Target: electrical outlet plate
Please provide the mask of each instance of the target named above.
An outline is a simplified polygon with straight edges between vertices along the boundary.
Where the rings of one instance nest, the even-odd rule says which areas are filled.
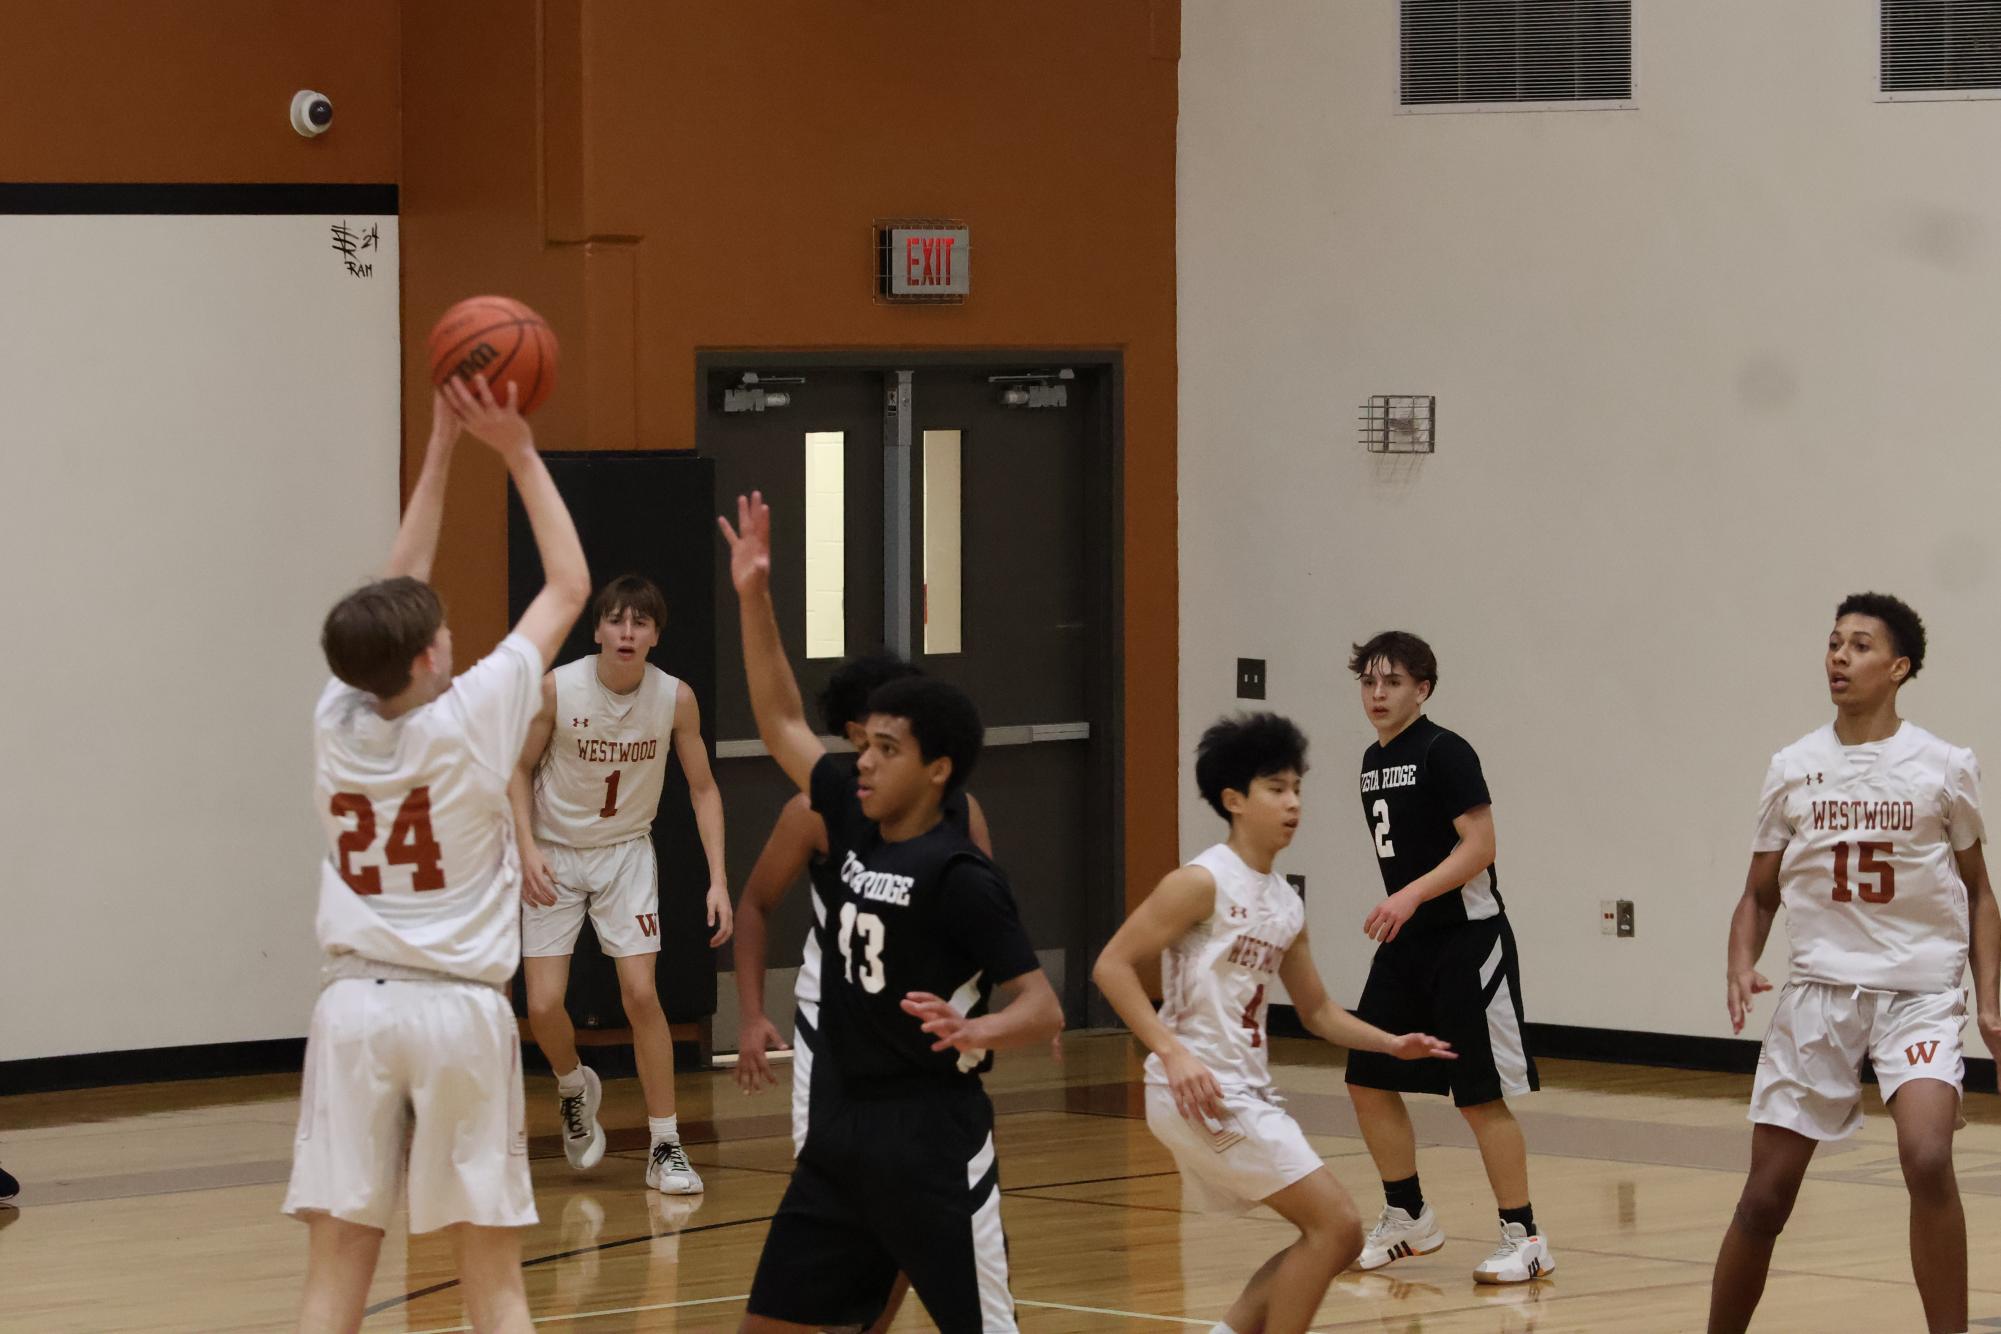
[[[1632,900],[1618,900],[1616,907],[1616,935],[1621,938],[1631,938],[1635,935],[1634,905]]]
[[[1264,659],[1254,658],[1238,658],[1237,663],[1236,686],[1236,699],[1263,700],[1266,696],[1266,663]]]
[[[1599,905],[1600,913],[1601,934],[1608,936],[1613,936],[1617,935],[1616,926],[1617,921],[1615,900],[1601,900]]]
[[[1289,873],[1284,877],[1288,884],[1303,898],[1306,891],[1306,878],[1303,874]]]

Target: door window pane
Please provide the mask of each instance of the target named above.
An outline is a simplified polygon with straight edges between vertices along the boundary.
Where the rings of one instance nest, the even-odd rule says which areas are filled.
[[[957,430],[927,430],[923,432],[924,650],[927,655],[961,653],[961,432]]]
[[[846,653],[844,593],[845,556],[844,543],[844,432],[832,431],[805,433],[806,510],[806,641],[808,658],[839,658]]]

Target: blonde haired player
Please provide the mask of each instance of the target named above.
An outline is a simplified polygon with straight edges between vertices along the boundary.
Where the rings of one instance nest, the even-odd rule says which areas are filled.
[[[1951,1161],[1963,1085],[1964,970],[1971,949],[1981,1031],[1990,1049],[2001,1055],[2001,926],[1984,862],[1978,767],[1973,755],[1898,717],[1898,692],[1923,666],[1926,633],[1918,614],[1894,596],[1865,592],[1843,600],[1826,648],[1825,670],[1836,719],[1775,754],[1767,775],[1747,883],[1730,926],[1726,997],[1733,1028],[1740,1032],[1755,995],[1771,986],[1755,969],[1779,906],[1787,908],[1792,968],[1764,1039],[1750,1110],[1754,1128],[1750,1173],[1716,1263],[1708,1328],[1711,1332],[1746,1330],[1763,1289],[1771,1254],[1818,1143],[1847,1137],[1861,1124],[1861,1062],[1869,1057],[1897,1131],[1899,1155],[1910,1198],[1910,1255],[1929,1331],[1965,1331],[1969,1325],[1965,1218]]]
[[[614,960],[647,1110],[650,1142],[645,1184],[666,1194],[693,1195],[704,1189],[679,1140],[671,1034],[654,981],[662,921],[652,832],[671,750],[682,766],[708,866],[707,909],[712,949],[729,939],[732,914],[724,876],[724,811],[701,735],[699,709],[692,688],[647,662],[667,617],[664,598],[652,581],[629,573],[606,584],[595,603],[597,653],[548,672],[511,789],[523,868],[523,966],[531,1029],[557,1077],[564,1150],[572,1166],[586,1170],[602,1159],[606,1138],[597,1117],[602,1092],[597,1074],[581,1064],[565,1002],[571,957],[587,912],[605,954]]]
[[[1307,740],[1292,722],[1274,714],[1259,714],[1217,722],[1204,733],[1197,750],[1196,779],[1205,801],[1230,824],[1229,837],[1165,878],[1107,945],[1094,968],[1093,980],[1150,1053],[1145,1069],[1148,1126],[1175,1158],[1191,1203],[1203,1209],[1241,1215],[1262,1202],[1300,1229],[1300,1237],[1258,1269],[1212,1334],[1296,1334],[1307,1329],[1332,1279],[1361,1253],[1364,1239],[1354,1203],[1273,1096],[1265,1035],[1268,986],[1280,979],[1308,1029],[1329,1041],[1406,1060],[1452,1057],[1449,1045],[1423,1034],[1390,1035],[1350,1015],[1328,997],[1308,946],[1302,899],[1272,866],[1297,831]],[[1156,1015],[1136,970],[1156,954],[1161,959],[1163,1003]]]
[[[326,617],[321,642],[333,673],[315,709],[315,794],[329,847],[320,874],[317,934],[327,959],[309,1033],[293,1170],[284,1208],[310,1226],[301,1330],[355,1330],[406,1167],[410,1232],[452,1229],[468,1314],[481,1331],[529,1331],[516,1228],[536,1222],[528,1172],[517,1030],[506,990],[519,961],[519,875],[506,788],[535,707],[537,683],[589,595],[588,571],[574,526],[514,403],[498,406],[481,378],[471,393],[454,380],[437,396],[428,452],[382,577],[342,599]],[[525,506],[546,574],[545,585],[499,647],[456,680],[451,675],[451,637],[428,577],[437,545],[450,460],[461,425],[502,456]]]

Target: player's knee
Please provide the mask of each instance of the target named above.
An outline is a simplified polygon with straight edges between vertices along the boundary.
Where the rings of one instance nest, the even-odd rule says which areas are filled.
[[[1936,1198],[1949,1195],[1956,1187],[1950,1140],[1942,1140],[1900,1145],[1899,1151],[1900,1162],[1908,1190],[1914,1198]]]
[[[1487,1102],[1459,1107],[1458,1110],[1466,1122],[1476,1131],[1486,1125],[1512,1119],[1512,1113],[1503,1099],[1495,1099]]]
[[[629,1023],[636,1025],[644,1023],[664,1022],[664,1013],[657,992],[650,978],[630,982],[621,976],[621,1002]]]
[[[1788,1221],[1796,1196],[1791,1192],[1777,1190],[1754,1183],[1747,1186],[1738,1203],[1735,1217],[1739,1228],[1754,1236],[1776,1239]]]
[[[559,991],[541,991],[529,987],[526,998],[526,1005],[531,1023],[539,1025],[565,1016],[565,996]]]

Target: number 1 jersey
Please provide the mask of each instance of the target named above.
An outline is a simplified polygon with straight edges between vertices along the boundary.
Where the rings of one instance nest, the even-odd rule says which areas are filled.
[[[820,986],[820,1052],[813,1066],[815,1098],[823,1088],[848,1097],[904,1096],[979,1086],[978,1073],[990,1064],[989,1052],[931,1051],[935,1039],[900,1004],[910,992],[930,992],[967,1014],[982,1012],[993,987],[1039,968],[1006,880],[963,831],[946,819],[915,839],[888,843],[860,808],[854,763],[829,754],[813,770],[810,796],[827,829],[832,876],[826,877]]]
[[[1779,880],[1791,946],[1791,974],[1798,979],[1888,991],[1939,992],[1960,986],[1969,947],[1968,900],[1953,854],[1984,840],[1977,763],[1972,751],[1951,745],[1908,721],[1889,739],[1857,746],[1842,746],[1830,723],[1775,754],[1765,780],[1754,852],[1782,852]]]
[[[322,866],[316,931],[331,968],[369,976],[371,964],[443,974],[504,987],[518,967],[520,954],[520,872],[507,785],[540,702],[541,654],[527,639],[511,633],[494,651],[456,679],[438,699],[391,720],[378,715],[374,697],[335,680],[328,682],[315,711],[315,794],[329,850]]]

